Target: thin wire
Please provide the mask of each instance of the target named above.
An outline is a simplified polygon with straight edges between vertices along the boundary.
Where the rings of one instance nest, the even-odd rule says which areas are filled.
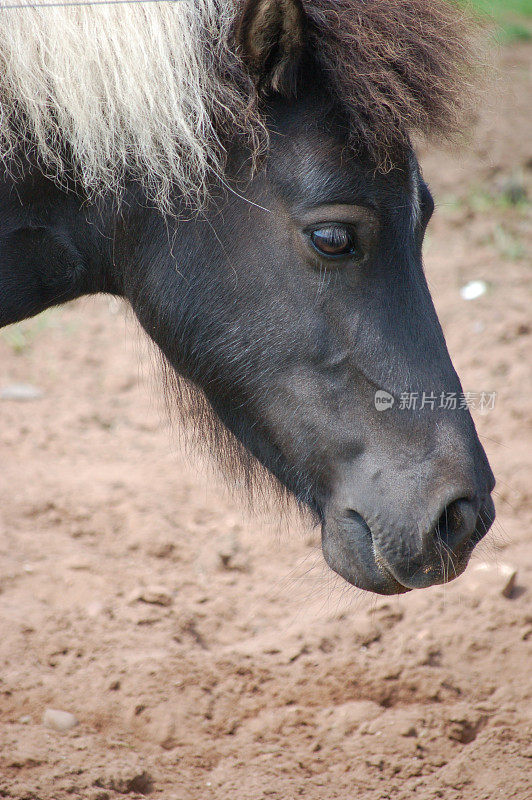
[[[68,0],[65,2],[31,3],[24,3],[4,5],[0,3],[0,10],[7,10],[29,8],[35,9],[46,8],[89,6],[97,6],[123,4],[136,4],[170,2],[170,3],[181,2],[184,0],[90,0],[88,1],[82,0],[78,2],[75,0]]]

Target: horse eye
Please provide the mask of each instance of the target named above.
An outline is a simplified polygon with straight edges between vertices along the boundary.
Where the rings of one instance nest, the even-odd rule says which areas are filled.
[[[357,249],[357,244],[356,237],[353,231],[344,225],[335,224],[314,229],[311,233],[310,238],[313,245],[320,253],[329,257],[337,257],[353,254]]]

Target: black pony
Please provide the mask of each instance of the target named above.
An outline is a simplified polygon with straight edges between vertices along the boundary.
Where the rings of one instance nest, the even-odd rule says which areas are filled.
[[[494,521],[493,477],[468,410],[446,400],[461,393],[422,270],[422,242],[434,205],[409,140],[412,132],[449,134],[459,117],[460,83],[468,56],[459,21],[444,0],[188,0],[144,7],[0,10],[0,139],[4,153],[0,187],[0,325],[6,325],[83,294],[105,292],[125,297],[174,372],[200,393],[210,426],[213,419],[321,521],[324,556],[331,568],[358,587],[387,595],[446,581],[463,572],[473,549]]]

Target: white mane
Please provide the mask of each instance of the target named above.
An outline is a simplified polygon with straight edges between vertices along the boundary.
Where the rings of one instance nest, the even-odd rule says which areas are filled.
[[[47,172],[60,182],[70,168],[90,193],[108,188],[119,194],[126,172],[142,182],[152,198],[166,208],[173,183],[189,198],[200,198],[210,172],[221,170],[222,151],[216,129],[216,119],[238,125],[239,104],[245,104],[224,74],[235,56],[229,52],[228,35],[235,12],[235,0],[181,0],[174,2],[76,7],[5,8],[15,0],[0,0],[0,157],[7,163],[21,151],[30,149]]]
[[[224,146],[238,133],[248,138],[253,159],[268,140],[255,84],[231,42],[236,14],[242,12],[242,0],[175,0],[171,2],[131,2],[117,6],[101,0],[79,7],[52,7],[54,3],[88,0],[0,0],[0,161],[16,176],[18,162],[24,167],[26,156],[38,161],[39,168],[61,183],[73,175],[90,194],[108,189],[119,196],[127,177],[139,181],[162,209],[169,208],[173,185],[194,205],[206,197],[209,178],[224,172]],[[470,73],[472,55],[462,18],[446,0],[306,0],[308,47],[333,99],[343,110],[354,150],[363,148],[381,169],[387,168],[409,144],[411,131],[441,136],[455,131],[464,115],[464,82]],[[263,20],[268,18],[271,0],[262,6]],[[290,3],[275,4],[283,14]]]

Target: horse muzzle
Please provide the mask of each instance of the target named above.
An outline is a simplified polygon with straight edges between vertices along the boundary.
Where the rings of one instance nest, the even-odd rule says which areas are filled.
[[[459,490],[447,492],[442,501],[433,504],[432,513],[426,510],[432,503],[418,504],[404,497],[403,502],[393,501],[387,507],[382,503],[386,493],[379,493],[376,503],[369,505],[368,500],[350,503],[329,504],[322,527],[322,550],[327,564],[347,581],[359,588],[380,594],[399,594],[410,590],[448,582],[459,576],[465,569],[474,548],[487,533],[495,519],[494,505],[488,490],[483,493]],[[416,514],[416,507],[424,510]]]

